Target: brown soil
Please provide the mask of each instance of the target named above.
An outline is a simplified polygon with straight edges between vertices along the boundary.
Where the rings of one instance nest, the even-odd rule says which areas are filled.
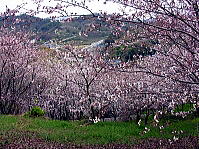
[[[68,144],[64,144],[53,142],[49,142],[39,138],[35,137],[33,133],[32,137],[29,133],[29,135],[20,135],[19,134],[20,138],[0,138],[0,149],[30,149],[28,148],[35,149],[199,149],[199,137],[190,137],[182,138],[176,141],[171,141],[164,139],[165,140],[157,139],[147,139],[142,141],[137,144],[132,145],[118,144],[95,145],[78,145]]]

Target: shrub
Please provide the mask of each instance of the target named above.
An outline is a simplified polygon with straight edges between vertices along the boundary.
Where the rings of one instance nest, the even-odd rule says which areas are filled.
[[[45,112],[45,111],[41,109],[43,108],[36,106],[34,106],[27,114],[28,116],[37,117],[44,116]]]

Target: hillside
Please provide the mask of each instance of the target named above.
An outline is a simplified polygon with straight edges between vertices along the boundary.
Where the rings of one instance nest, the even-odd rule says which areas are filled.
[[[48,18],[44,19],[24,14],[23,15],[11,17],[8,19],[7,24],[11,24],[12,21],[17,19],[22,21],[14,25],[16,28],[28,31],[35,33],[40,42],[45,42],[51,40],[57,40],[61,41],[68,42],[72,40],[78,43],[89,44],[91,43],[105,38],[110,34],[111,30],[105,23],[98,21],[94,20],[90,20],[83,18],[73,18],[73,21],[68,22],[66,21],[61,21],[48,19]],[[92,31],[93,30],[88,30],[89,26],[93,25],[91,24],[100,24],[100,28]]]

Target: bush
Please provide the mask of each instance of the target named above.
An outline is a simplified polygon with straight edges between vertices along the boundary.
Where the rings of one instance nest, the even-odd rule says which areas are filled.
[[[29,116],[33,117],[37,117],[44,116],[45,112],[46,111],[42,110],[43,109],[37,106],[35,106],[26,114]]]

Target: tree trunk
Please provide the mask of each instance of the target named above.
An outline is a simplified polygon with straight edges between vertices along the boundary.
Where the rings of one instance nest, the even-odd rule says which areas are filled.
[[[184,111],[184,103],[182,103],[182,111]]]
[[[146,111],[145,124],[146,126],[147,124],[150,113],[148,109]]]
[[[140,114],[139,109],[136,113],[136,123],[138,123],[140,119]]]
[[[198,118],[199,116],[199,107],[196,108],[196,114]]]

